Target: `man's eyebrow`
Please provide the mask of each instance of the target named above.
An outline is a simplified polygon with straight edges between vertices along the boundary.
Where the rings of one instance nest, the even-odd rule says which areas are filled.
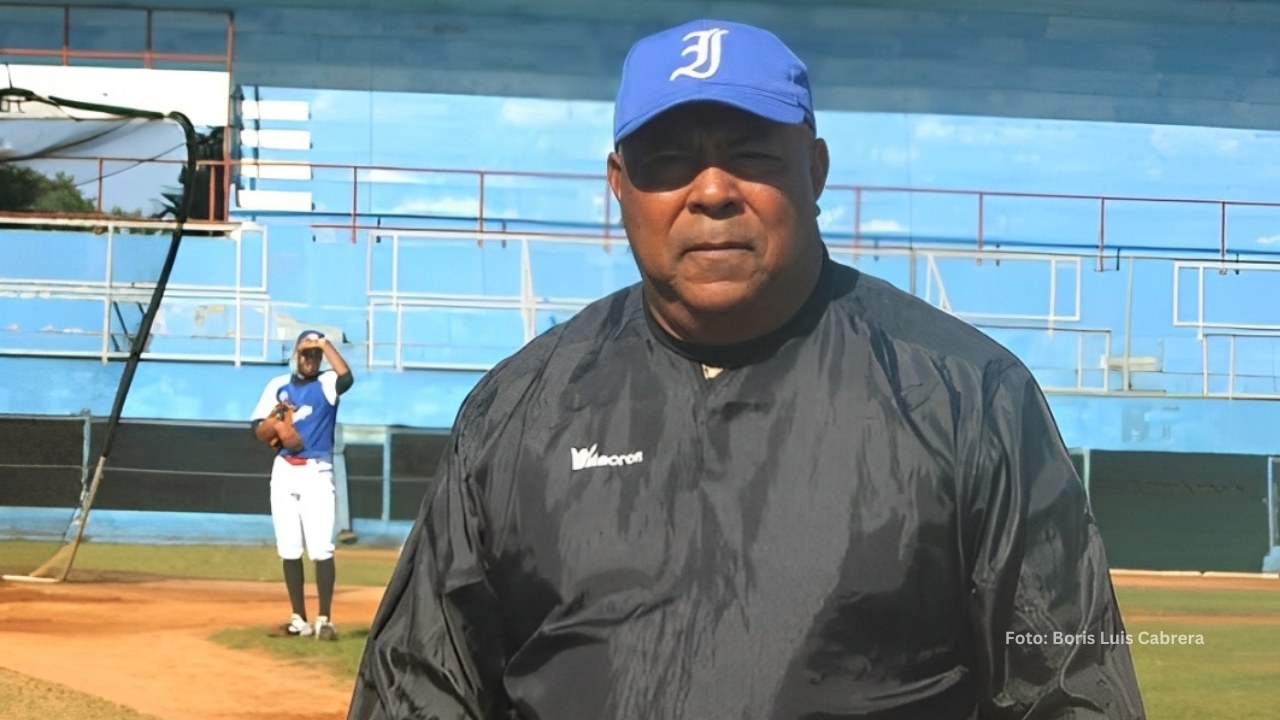
[[[735,147],[745,145],[755,145],[772,142],[776,139],[776,133],[767,128],[763,129],[757,128],[755,129],[745,129],[737,133],[727,136],[725,141],[728,146]]]
[[[778,127],[766,121],[752,119],[730,123],[714,124],[708,129],[671,130],[642,137],[636,137],[634,143],[624,142],[622,146],[625,155],[628,145],[642,155],[650,155],[663,152],[692,152],[705,147],[708,141],[713,145],[732,149],[776,143],[780,133]]]
[[[624,141],[623,148],[624,157],[629,151],[641,156],[646,156],[661,152],[678,151],[689,151],[695,144],[689,134],[673,133],[665,133],[644,138],[638,138],[630,144]]]

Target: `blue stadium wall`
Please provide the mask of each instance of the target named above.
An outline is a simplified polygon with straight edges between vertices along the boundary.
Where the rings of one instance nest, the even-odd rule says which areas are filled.
[[[1264,400],[1135,397],[1053,394],[1048,397],[1065,442],[1072,447],[1117,451],[1226,453],[1271,456],[1280,446],[1275,433],[1280,413],[1280,403]],[[128,418],[207,421],[246,422],[267,380],[287,369],[281,365],[235,367],[228,365],[167,362],[142,363],[123,414]],[[343,401],[342,420],[352,425],[401,426],[448,431],[461,402],[481,375],[476,372],[436,370],[364,370],[358,360],[353,360],[358,384]],[[7,379],[0,391],[0,415],[77,416],[85,414],[102,417],[108,415],[123,365],[117,362],[105,364],[95,360],[0,357],[0,377]]]
[[[700,14],[758,23],[778,32],[808,61],[820,110],[928,113],[1280,129],[1280,4],[1175,1],[1018,3],[1011,0],[830,3],[801,1],[704,3],[565,0],[484,3],[367,1],[353,2],[149,0],[145,7],[230,10],[234,13],[233,85],[445,93],[599,100],[611,99],[624,51],[639,35]],[[1050,399],[1068,445],[1106,449],[1271,453],[1278,444],[1268,431],[1280,417],[1280,406],[1270,401],[1057,396]],[[249,414],[256,390],[278,367],[167,363],[144,366],[125,411],[128,417],[239,420]],[[105,414],[120,368],[91,361],[0,357],[0,414]],[[446,428],[477,373],[444,371],[384,372],[361,372],[360,384],[343,409],[348,422]],[[60,43],[62,11],[0,2],[0,48]],[[120,2],[76,2],[79,34],[88,49],[114,50],[136,42],[136,30],[100,7],[128,7]],[[329,247],[314,262],[329,275],[340,275],[358,249]],[[226,39],[209,32],[191,39],[197,52],[216,47]],[[1159,431],[1133,432],[1135,416]]]
[[[1280,7],[1263,3],[1143,2],[1044,3],[1031,10],[1013,2],[953,3],[936,0],[839,6],[825,3],[722,3],[693,5],[693,12],[767,25],[793,44],[809,62],[820,108],[831,110],[933,113],[1158,123],[1268,129],[1280,129],[1280,51],[1274,40],[1280,24]],[[391,3],[369,3],[358,9],[291,6],[287,3],[226,3],[236,13],[234,82],[239,85],[397,91],[604,100],[612,95],[622,54],[637,36],[690,16],[687,2],[558,2],[498,3],[462,10],[462,4],[431,1],[410,12]],[[1049,400],[1068,446],[1115,452],[1227,454],[1247,458],[1274,454],[1280,404],[1269,400],[1100,396],[1054,393]],[[245,421],[265,380],[284,369],[278,364],[154,362],[142,365],[124,413],[127,418],[232,423]],[[357,386],[343,405],[343,420],[353,425],[400,426],[446,432],[478,373],[469,371],[368,369],[356,358]],[[120,363],[93,360],[0,356],[0,416],[106,416],[121,370]],[[0,10],[0,46],[20,46],[48,30],[34,14]],[[317,266],[336,274],[348,265],[350,249],[328,245]],[[109,19],[96,28],[86,20],[108,50],[117,31]],[[150,6],[209,7],[205,2],[159,2]],[[1121,512],[1100,510],[1102,520],[1119,526]],[[259,538],[270,534],[259,517],[252,524]],[[1161,565],[1137,555],[1132,565]],[[1113,507],[1140,506],[1130,496]],[[293,252],[286,241],[271,252]],[[1266,541],[1249,544],[1262,554]]]

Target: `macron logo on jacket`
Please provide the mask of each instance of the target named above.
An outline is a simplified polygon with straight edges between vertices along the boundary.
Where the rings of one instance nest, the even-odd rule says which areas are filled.
[[[610,466],[632,465],[643,461],[643,452],[639,451],[627,454],[607,455],[597,455],[598,444],[594,444],[588,448],[571,448],[571,470],[575,471],[593,467]]]

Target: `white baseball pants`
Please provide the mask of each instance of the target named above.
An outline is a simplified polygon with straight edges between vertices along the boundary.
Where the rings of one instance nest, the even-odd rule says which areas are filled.
[[[280,557],[287,560],[301,559],[304,549],[313,561],[330,559],[334,555],[336,532],[336,512],[335,489],[331,463],[310,459],[301,465],[293,465],[278,455],[274,462],[270,484],[270,501],[277,551]]]

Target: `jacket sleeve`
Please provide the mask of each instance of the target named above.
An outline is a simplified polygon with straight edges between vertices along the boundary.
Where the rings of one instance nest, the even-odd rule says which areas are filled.
[[[442,461],[436,491],[425,504],[412,529],[372,625],[358,674],[347,720],[398,720],[402,719],[477,720],[505,717],[506,703],[500,685],[505,660],[498,605],[485,576],[483,561],[484,532],[483,513],[459,452],[456,430],[450,452]]]
[[[988,380],[984,414],[982,451],[971,492],[969,552],[971,575],[971,615],[979,657],[980,717],[989,720],[1046,720],[1052,718],[1127,720],[1145,716],[1122,620],[1115,597],[1103,546],[1086,495],[1038,385],[1024,367],[1017,365]]]

